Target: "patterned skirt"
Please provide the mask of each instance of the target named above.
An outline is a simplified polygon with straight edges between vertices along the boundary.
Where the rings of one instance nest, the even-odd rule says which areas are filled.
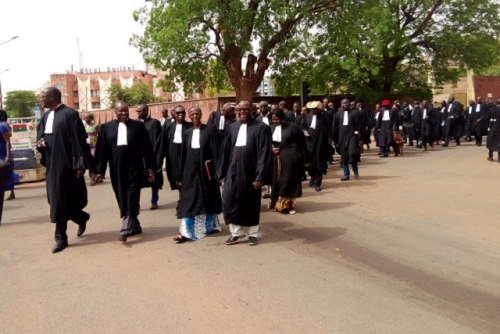
[[[276,211],[284,213],[288,213],[291,211],[293,211],[297,204],[296,202],[296,198],[282,197],[280,196],[277,201],[275,205],[275,207]]]
[[[183,217],[179,230],[181,235],[192,240],[197,240],[207,235],[208,234],[221,231],[219,220],[217,214],[205,214],[192,217]]]

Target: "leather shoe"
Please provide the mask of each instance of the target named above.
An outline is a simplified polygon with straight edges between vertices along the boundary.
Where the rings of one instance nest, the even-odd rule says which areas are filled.
[[[127,239],[127,236],[125,236],[119,235],[118,240],[123,243],[126,243]]]
[[[77,237],[81,237],[84,233],[86,230],[86,222],[79,224],[78,230],[77,233]]]
[[[350,179],[349,176],[345,176],[340,179],[342,181],[348,181]]]
[[[158,204],[151,204],[150,209],[151,210],[156,210],[158,208]]]
[[[245,237],[245,235],[241,235],[243,236],[230,236],[225,242],[226,245],[232,245],[238,243],[239,240]]]
[[[52,250],[52,253],[56,253],[60,252],[65,249],[68,245],[68,244],[67,240],[66,242],[56,242],[56,243]]]
[[[131,230],[128,236],[132,236],[137,235],[142,233],[142,228],[140,227],[136,228],[135,228]]]
[[[248,241],[249,245],[253,246],[258,244],[258,238],[256,237],[250,236],[248,239]]]

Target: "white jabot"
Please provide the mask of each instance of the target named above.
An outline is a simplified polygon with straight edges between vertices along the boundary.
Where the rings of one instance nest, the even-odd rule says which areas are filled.
[[[375,119],[378,120],[380,112],[378,110],[375,115]]]
[[[346,111],[348,110],[344,111],[343,120],[343,125],[345,126],[349,125],[348,122],[349,124],[348,115],[348,111]]]
[[[471,105],[468,109],[468,113],[471,114],[473,109],[473,108]]]
[[[173,143],[177,143],[178,144],[182,143],[182,124],[176,124],[176,127],[174,135]]]
[[[275,131],[273,133],[272,140],[276,142],[281,142],[282,127],[283,126],[279,125],[275,127]]]
[[[479,104],[477,104],[476,107],[476,112],[480,112],[481,105]]]
[[[383,114],[382,121],[390,121],[390,115],[389,110],[385,109],[387,110],[384,110]]]
[[[47,134],[52,134],[53,132],[54,110],[51,110],[48,115],[46,124],[44,129],[44,133]]]
[[[310,128],[314,129],[316,128],[317,116],[318,115],[314,115],[313,114],[311,123]]]
[[[452,103],[450,103],[448,107],[448,111],[450,111],[452,107]]]
[[[441,110],[441,113],[444,113],[446,109],[444,106]]]
[[[264,124],[265,123],[267,125],[269,125],[269,118],[267,116],[263,116],[262,120]]]
[[[240,128],[239,129],[235,146],[246,146],[247,140],[247,124],[241,124]]]
[[[163,126],[165,122],[166,118],[162,117],[160,121],[161,122],[161,126]]]
[[[426,119],[427,117],[427,111],[425,108],[423,111],[423,119]]]
[[[224,128],[225,120],[225,116],[223,115],[220,116],[219,127],[218,126],[219,130],[223,130]]]
[[[125,123],[121,122],[119,122],[118,126],[117,145],[118,146],[124,146],[128,145],[127,138],[127,128]]]
[[[194,149],[199,149],[200,147],[200,129],[193,129],[193,131],[191,143],[191,148]]]

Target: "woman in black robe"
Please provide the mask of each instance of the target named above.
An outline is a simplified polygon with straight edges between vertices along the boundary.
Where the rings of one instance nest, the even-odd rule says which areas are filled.
[[[176,185],[181,189],[179,203],[177,210],[177,217],[182,219],[180,227],[180,234],[173,238],[178,244],[188,240],[196,240],[208,234],[221,231],[218,215],[222,210],[222,204],[220,191],[215,169],[219,156],[218,152],[220,144],[217,130],[214,126],[201,124],[202,113],[199,107],[194,106],[189,109],[189,114],[193,127],[185,131],[183,135],[181,157],[178,161],[180,174]]]
[[[306,148],[304,135],[296,125],[285,120],[286,115],[282,110],[278,110],[273,113],[272,118],[273,125],[271,126],[273,151],[275,157],[274,161],[274,170],[271,196],[270,209],[276,209],[277,212],[295,214],[296,198],[301,197],[302,193],[301,183],[302,167],[304,163]]]

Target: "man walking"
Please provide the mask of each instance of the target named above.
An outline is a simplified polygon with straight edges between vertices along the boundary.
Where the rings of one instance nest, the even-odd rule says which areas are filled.
[[[86,141],[87,135],[77,112],[61,103],[61,93],[56,87],[48,87],[42,93],[42,106],[50,110],[42,116],[37,132],[37,149],[42,155],[41,163],[46,167],[46,182],[47,196],[50,207],[50,221],[55,224],[55,245],[52,250],[53,254],[59,252],[68,247],[68,238],[66,232],[68,219],[79,225],[77,236],[82,236],[86,229],[86,224],[91,216],[83,210],[87,204],[87,191],[84,176],[85,170],[90,168],[92,160],[89,146]]]
[[[262,184],[269,183],[272,177],[272,143],[270,126],[253,118],[253,104],[248,100],[242,100],[239,105],[239,121],[230,125],[223,144],[217,173],[219,181],[224,182],[222,202],[222,209],[225,222],[229,227],[231,234],[225,243],[230,246],[246,236],[243,227],[248,227],[249,245],[257,245],[260,216],[261,196]]]

